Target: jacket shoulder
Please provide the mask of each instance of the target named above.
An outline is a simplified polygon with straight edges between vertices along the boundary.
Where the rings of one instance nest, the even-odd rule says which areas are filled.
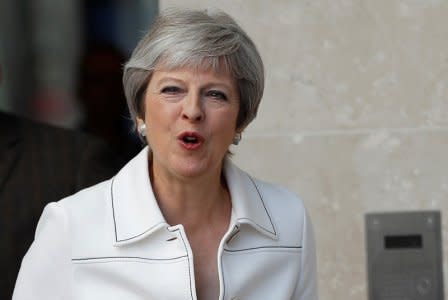
[[[109,237],[106,233],[112,228],[112,206],[110,192],[111,194],[111,180],[107,180],[78,192],[57,202],[60,208],[64,210],[67,217],[67,222],[70,229],[70,237],[73,248],[73,254],[79,251],[86,247],[92,247],[92,245],[105,244],[110,244],[112,237],[112,233]]]
[[[105,212],[110,210],[110,206],[111,180],[106,180],[90,187],[83,189],[72,195],[58,201],[59,206],[68,212],[70,218],[75,218],[79,217],[85,219],[90,217],[93,218],[100,218]]]
[[[251,178],[257,189],[266,204],[270,206],[281,206],[287,209],[293,209],[304,210],[304,205],[303,200],[295,193],[285,187],[258,179],[253,177]]]

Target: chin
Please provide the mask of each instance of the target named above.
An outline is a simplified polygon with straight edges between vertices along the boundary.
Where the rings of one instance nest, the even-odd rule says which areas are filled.
[[[197,177],[199,177],[208,173],[210,173],[211,169],[212,169],[214,164],[211,163],[206,161],[199,161],[192,159],[194,160],[183,160],[176,163],[175,168],[175,172],[182,177],[192,178]]]

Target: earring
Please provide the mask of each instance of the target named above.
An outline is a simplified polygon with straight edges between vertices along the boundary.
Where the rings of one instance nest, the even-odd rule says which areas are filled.
[[[239,133],[236,133],[233,139],[233,143],[234,145],[238,145],[241,140],[242,136],[242,134],[238,132]]]
[[[138,129],[138,131],[141,137],[145,137],[146,135],[146,123],[145,125],[144,123],[140,125]]]

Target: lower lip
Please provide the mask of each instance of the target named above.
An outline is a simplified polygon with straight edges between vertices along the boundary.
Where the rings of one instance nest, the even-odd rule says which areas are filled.
[[[202,142],[194,143],[187,143],[181,140],[180,139],[179,143],[184,149],[189,150],[195,150],[199,148],[202,144]]]

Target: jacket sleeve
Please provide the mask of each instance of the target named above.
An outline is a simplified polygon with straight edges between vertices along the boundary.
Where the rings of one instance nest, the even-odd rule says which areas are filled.
[[[23,259],[13,294],[13,300],[44,299],[48,300],[59,299],[71,299],[70,285],[71,271],[70,273],[71,263],[70,245],[68,239],[69,234],[68,229],[68,218],[62,206],[58,203],[51,203],[46,206],[37,226],[35,237],[34,241]]]
[[[316,252],[314,234],[312,226],[311,221],[305,210],[304,212],[302,241],[302,245],[301,268],[298,283],[292,298],[294,300],[318,300],[317,281],[317,271]]]

